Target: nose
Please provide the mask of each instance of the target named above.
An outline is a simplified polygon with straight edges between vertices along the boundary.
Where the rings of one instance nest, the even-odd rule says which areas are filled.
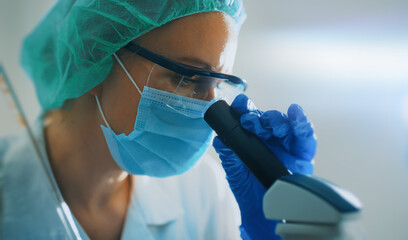
[[[216,88],[215,86],[211,86],[207,91],[206,98],[203,100],[210,101],[215,98],[216,94]]]

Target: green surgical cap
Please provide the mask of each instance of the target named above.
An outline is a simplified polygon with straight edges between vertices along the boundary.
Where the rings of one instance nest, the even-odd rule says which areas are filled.
[[[104,80],[110,71],[113,64],[112,54],[129,42],[151,30],[178,18],[200,12],[220,11],[232,16],[239,30],[246,16],[242,0],[107,0],[59,0],[51,9],[29,36],[24,40],[21,58],[22,65],[33,81],[43,111],[60,108],[67,99],[77,98],[92,89]]]

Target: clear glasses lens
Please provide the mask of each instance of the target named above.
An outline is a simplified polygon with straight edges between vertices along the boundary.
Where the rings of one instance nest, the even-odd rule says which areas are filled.
[[[147,86],[173,93],[182,96],[199,100],[210,101],[214,99],[223,99],[231,103],[234,98],[239,94],[243,92],[243,86],[231,83],[225,79],[203,76],[199,76],[187,77],[174,72],[158,65],[155,65],[151,72]]]

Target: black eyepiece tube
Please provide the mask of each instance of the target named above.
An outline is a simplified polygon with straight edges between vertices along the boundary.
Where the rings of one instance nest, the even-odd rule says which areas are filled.
[[[240,116],[223,100],[219,100],[212,105],[205,113],[204,118],[209,125],[217,134],[224,144],[232,150],[241,160],[252,173],[267,190],[276,180],[282,176],[291,174],[287,169],[258,137],[243,128],[240,123]]]

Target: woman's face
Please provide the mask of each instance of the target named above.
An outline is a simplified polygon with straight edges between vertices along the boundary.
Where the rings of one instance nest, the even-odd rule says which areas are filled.
[[[225,73],[231,73],[234,61],[237,42],[237,34],[233,20],[230,16],[219,12],[209,12],[196,14],[175,20],[161,27],[148,32],[137,40],[137,44],[151,51],[177,62],[203,69]],[[111,72],[107,78],[98,88],[98,93],[104,113],[108,122],[116,134],[123,133],[128,134],[133,130],[137,112],[138,104],[140,100],[140,94],[117,62],[115,62]],[[157,65],[153,68],[155,64],[125,49],[120,49],[117,54],[141,91],[148,84],[147,86],[166,91],[174,92],[177,84],[165,80],[169,75],[168,71]]]

